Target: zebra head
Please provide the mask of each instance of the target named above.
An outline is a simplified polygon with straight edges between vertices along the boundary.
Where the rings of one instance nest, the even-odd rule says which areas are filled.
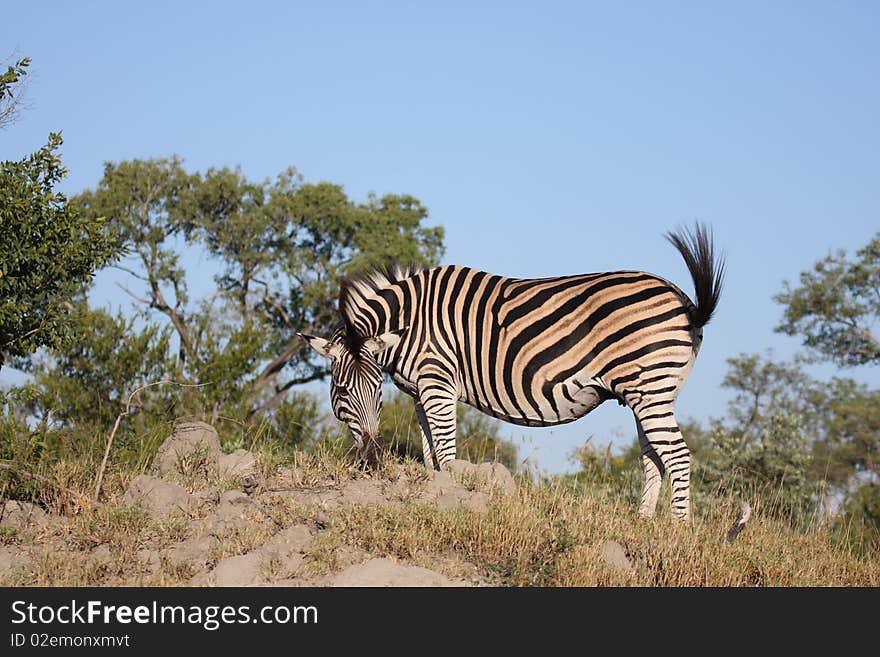
[[[330,396],[332,409],[336,418],[346,424],[355,442],[359,456],[364,457],[378,444],[380,439],[379,424],[381,405],[382,370],[377,360],[377,355],[401,341],[399,333],[389,333],[360,340],[354,346],[347,340],[344,327],[335,331],[329,339],[298,333],[317,352],[331,361],[331,385]]]

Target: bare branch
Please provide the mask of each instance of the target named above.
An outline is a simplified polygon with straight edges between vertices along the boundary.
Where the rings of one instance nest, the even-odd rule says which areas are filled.
[[[118,264],[114,264],[110,266],[116,269],[118,269],[136,278],[145,282],[149,282],[149,279],[146,277],[133,270]]]
[[[299,337],[294,337],[280,354],[268,364],[264,368],[252,385],[254,392],[258,392],[271,382],[280,371],[290,360],[299,348]]]
[[[266,290],[264,294],[263,301],[276,310],[288,327],[292,327],[292,322],[286,310],[278,303],[271,299],[271,293],[268,284],[261,280],[254,278],[254,282],[264,286]]]
[[[97,503],[102,485],[110,450],[116,433],[120,425],[122,418],[129,415],[132,409],[132,404],[133,400],[139,393],[145,389],[156,386],[166,384],[174,385],[182,387],[203,387],[211,383],[187,384],[165,380],[145,384],[132,391],[129,396],[124,411],[117,416],[112,430],[108,437],[103,458],[96,479],[94,498],[94,502]]]
[[[290,380],[280,387],[276,387],[274,395],[262,404],[256,408],[251,410],[247,413],[246,418],[249,419],[255,415],[261,414],[271,409],[283,400],[288,390],[295,385],[299,385],[324,378],[322,373],[318,373],[313,375]]]
[[[129,289],[118,282],[115,282],[117,286],[137,301],[142,303],[146,305],[150,305],[150,302],[148,300],[138,296]]]
[[[24,58],[9,68],[10,73],[18,68],[18,79],[5,86],[5,95],[0,97],[0,130],[16,122],[22,109],[30,108],[24,101],[27,91],[29,81],[25,70],[30,64],[30,58]]]

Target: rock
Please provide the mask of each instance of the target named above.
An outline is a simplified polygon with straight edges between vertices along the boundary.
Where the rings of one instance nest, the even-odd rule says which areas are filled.
[[[289,527],[276,534],[260,548],[256,551],[261,555],[263,563],[267,565],[274,580],[290,577],[297,574],[305,560],[303,553],[307,550],[313,539],[312,532],[308,526],[299,524]]]
[[[176,511],[187,511],[195,500],[183,487],[148,475],[139,475],[132,480],[124,494],[123,501],[124,506],[142,506],[155,519]]]
[[[458,482],[449,471],[439,471],[433,473],[432,479],[428,481],[420,497],[436,504],[441,508],[450,509],[462,505],[474,511],[479,512],[485,511],[488,507],[488,495],[484,492],[467,490],[464,485]]]
[[[604,564],[613,568],[618,568],[626,570],[632,570],[632,565],[627,555],[625,548],[619,543],[613,540],[606,540],[600,548],[600,557]]]
[[[256,466],[256,459],[255,455],[248,451],[243,449],[237,449],[233,452],[219,457],[218,462],[218,473],[223,477],[244,476],[253,472]]]
[[[193,492],[193,497],[199,502],[206,502],[215,504],[219,503],[220,495],[220,490],[215,486],[210,486]]]
[[[498,489],[506,493],[513,493],[516,489],[516,483],[510,472],[503,464],[486,462],[476,465],[464,460],[456,459],[443,465],[444,470],[456,475],[461,482],[466,485],[472,482],[480,486],[485,486]]]
[[[192,585],[212,584],[218,586],[251,586],[265,583],[264,569],[276,580],[290,577],[296,574],[304,562],[303,553],[312,540],[311,530],[306,525],[295,525],[279,532],[262,546],[246,554],[227,558],[220,561],[210,573],[198,575],[190,581]]]
[[[210,580],[217,586],[226,586],[230,587],[255,585],[261,579],[260,575],[262,555],[257,551],[242,555],[229,557],[218,562],[210,576]]]
[[[13,500],[8,500],[4,504],[0,504],[0,526],[18,529],[24,529],[30,526],[39,526],[44,525],[47,521],[48,517],[45,511],[36,505],[29,502]]]
[[[384,558],[375,558],[361,564],[350,566],[331,579],[331,586],[338,587],[382,587],[455,586],[453,582],[443,575],[424,568],[399,564]]]
[[[245,507],[253,504],[252,500],[243,492],[235,490],[224,491],[220,496],[219,501],[220,506],[239,507]]]
[[[7,578],[10,578],[28,573],[31,569],[34,563],[34,556],[31,551],[17,546],[4,546],[0,545],[0,586],[9,585],[10,583]]]
[[[256,472],[251,472],[244,475],[242,481],[242,487],[244,492],[248,495],[252,495],[256,493],[260,486],[260,475]]]
[[[486,462],[480,464],[477,468],[477,472],[483,477],[489,486],[500,490],[505,493],[510,494],[515,493],[516,489],[516,483],[511,473],[503,464],[495,462],[493,463]]]
[[[285,579],[300,574],[300,570],[305,562],[305,556],[297,552],[290,553],[282,557],[275,552],[261,553],[262,559],[261,563],[266,566],[265,570],[271,580]]]
[[[27,561],[20,553],[11,548],[0,546],[0,584],[4,583],[2,578],[12,575],[16,570],[24,565]]]
[[[160,476],[181,473],[188,468],[203,468],[207,471],[216,469],[221,455],[219,438],[215,428],[203,422],[189,422],[176,425],[170,437],[165,440],[160,447],[153,461],[151,468],[153,473]]]
[[[424,492],[427,496],[435,498],[454,490],[464,490],[461,484],[455,481],[449,471],[434,471],[431,478],[427,483],[425,487]]]

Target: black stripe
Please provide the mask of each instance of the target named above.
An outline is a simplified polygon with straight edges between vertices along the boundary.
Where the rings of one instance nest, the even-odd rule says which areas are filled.
[[[681,368],[687,365],[688,361],[683,362],[673,361],[662,361],[641,368],[637,371],[631,374],[615,378],[610,382],[609,387],[614,390],[617,390],[621,384],[637,379],[644,373],[655,369],[670,368]]]
[[[597,375],[601,378],[610,371],[624,363],[631,361],[654,352],[668,347],[681,346],[693,347],[692,342],[688,340],[684,340],[666,339],[646,346],[617,358],[609,362]]]

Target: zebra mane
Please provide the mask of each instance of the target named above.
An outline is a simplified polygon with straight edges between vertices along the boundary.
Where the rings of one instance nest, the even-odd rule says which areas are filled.
[[[358,354],[365,339],[370,336],[361,334],[357,327],[356,317],[357,309],[363,306],[364,301],[378,291],[389,287],[395,283],[406,279],[422,271],[424,266],[414,263],[391,263],[384,266],[371,268],[343,280],[340,286],[339,303],[339,308],[346,330],[346,341],[349,348],[354,354]]]

